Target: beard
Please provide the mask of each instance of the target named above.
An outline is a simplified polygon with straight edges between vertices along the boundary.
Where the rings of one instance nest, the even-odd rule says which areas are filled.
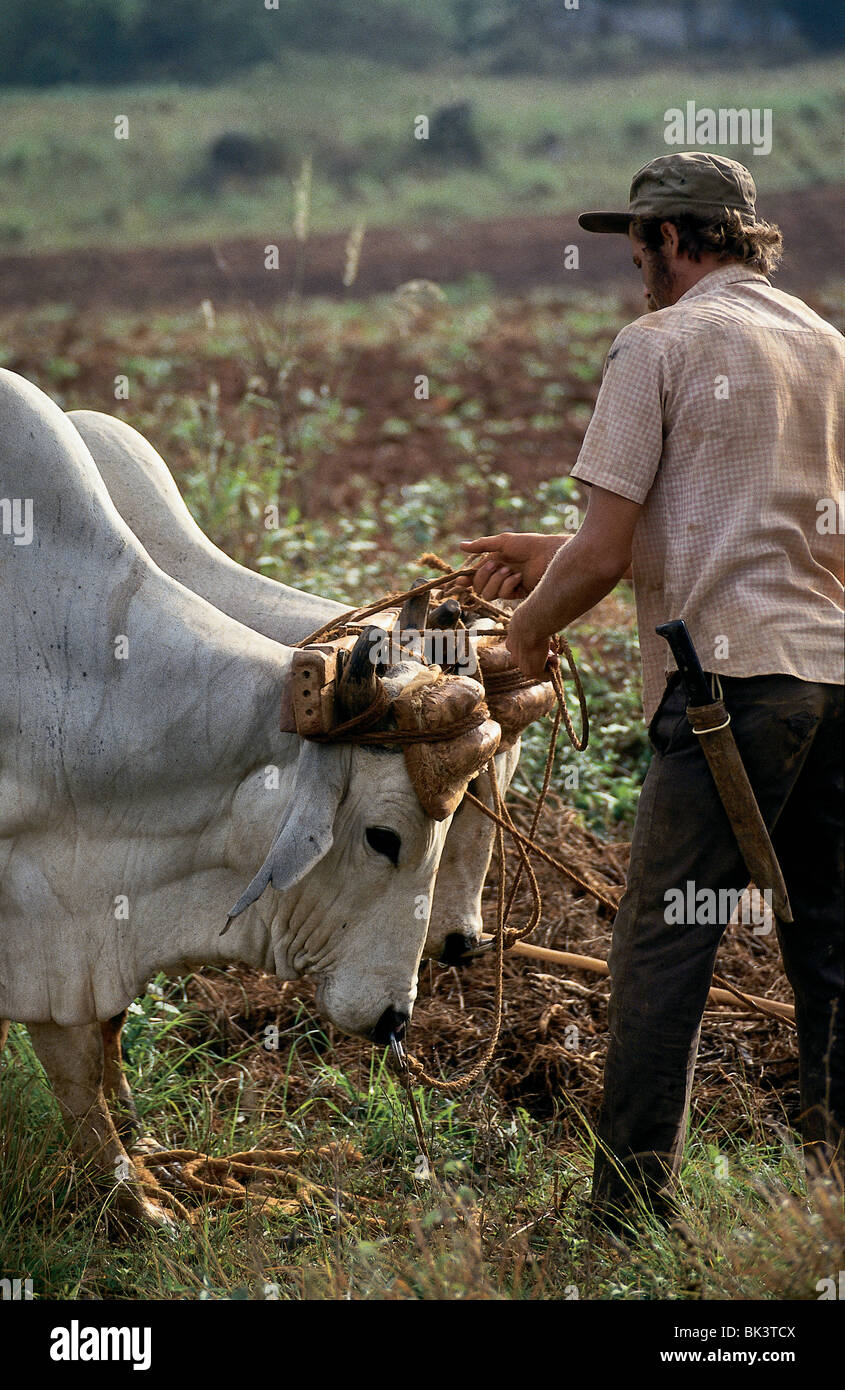
[[[671,270],[665,252],[662,247],[649,255],[649,283],[647,299],[647,307],[649,312],[653,312],[669,306],[673,302],[674,296],[674,282]]]

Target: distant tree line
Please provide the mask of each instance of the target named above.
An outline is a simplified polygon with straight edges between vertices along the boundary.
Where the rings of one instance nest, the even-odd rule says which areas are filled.
[[[214,81],[234,71],[300,50],[353,53],[410,67],[424,67],[457,55],[489,71],[542,71],[550,53],[558,54],[572,42],[599,45],[610,36],[623,35],[629,45],[667,44],[670,33],[676,46],[742,48],[752,33],[755,47],[769,20],[807,49],[829,50],[845,44],[845,7],[840,0],[749,0],[745,8],[718,0],[583,0],[575,7],[572,0],[62,0],[46,5],[34,0],[0,0],[0,84],[48,86],[68,82],[106,83],[163,78]]]

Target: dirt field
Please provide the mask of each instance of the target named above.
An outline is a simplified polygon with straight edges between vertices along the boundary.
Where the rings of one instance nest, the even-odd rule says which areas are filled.
[[[302,469],[305,508],[309,516],[335,515],[356,505],[359,478],[370,482],[381,492],[427,476],[447,479],[468,456],[450,424],[471,404],[481,438],[487,421],[506,421],[508,434],[492,437],[487,454],[493,468],[506,472],[517,488],[530,488],[543,479],[567,473],[575,461],[585,427],[584,415],[594,404],[598,382],[576,376],[567,339],[543,347],[544,377],[527,372],[525,360],[538,354],[533,313],[517,302],[501,306],[463,359],[448,363],[448,377],[431,367],[432,397],[419,403],[412,396],[413,375],[421,369],[418,344],[395,336],[374,345],[348,335],[337,363],[328,362],[324,337],[312,328],[299,342],[280,402],[283,429],[289,424],[287,410],[307,414],[296,402],[308,391],[316,401],[325,386],[344,409],[356,412],[355,424],[333,433],[329,447],[322,448],[310,483]],[[44,363],[72,362],[74,377],[60,384],[67,409],[76,406],[122,415],[113,395],[114,374],[141,359],[153,360],[161,351],[155,332],[141,319],[124,332],[115,332],[102,312],[90,311],[30,330],[23,312],[9,317],[0,329],[0,342],[5,348],[3,365],[55,392]],[[170,370],[165,385],[148,384],[137,370],[132,374],[131,421],[160,413],[162,394],[171,393],[185,399],[202,399],[213,382],[227,439],[240,446],[267,427],[266,413],[249,407],[247,396],[262,366],[245,350],[211,360],[198,354],[197,328],[172,335],[169,351]],[[197,466],[189,445],[163,421],[141,427],[178,477]],[[612,337],[606,329],[583,336],[585,350],[594,344],[598,364]],[[553,413],[543,393],[548,380],[562,389]],[[405,421],[407,431],[399,438],[391,432],[390,421]],[[556,314],[555,300],[544,307],[547,317]],[[258,388],[269,389],[266,375]],[[479,494],[485,490],[479,473]]]
[[[597,1119],[607,1038],[606,1009],[609,990],[607,978],[511,955],[506,962],[505,1012],[499,1047],[485,1079],[502,1100],[542,1117],[561,1111],[566,1129],[579,1126],[579,1110],[593,1123]],[[789,1023],[764,1017],[740,1005],[712,1007],[705,1012],[692,1110],[692,1124],[706,1121],[715,1139],[722,1124],[739,1138],[773,1137],[799,1114],[798,1071],[794,1030]],[[313,1011],[313,987],[307,983],[280,984],[276,979],[234,968],[226,973],[207,972],[188,989],[205,1022],[200,1031],[242,1045],[272,1023],[279,1027],[281,1042],[277,1055],[257,1045],[250,1054],[249,1068],[258,1077],[276,1079],[291,1066],[291,1042],[310,1033],[309,1044],[298,1048],[289,1075],[289,1095],[298,1102],[314,1095],[310,1056],[322,1029]],[[450,1078],[471,1067],[483,1050],[493,1018],[495,967],[491,955],[457,968],[424,963],[409,1039],[410,1050],[430,1069]],[[536,864],[545,907],[533,943],[606,959],[610,944],[611,915],[539,860]],[[629,844],[604,844],[585,831],[562,799],[552,796],[539,837],[548,850],[603,886],[623,885]],[[754,936],[748,926],[727,930],[716,969],[724,979],[750,993],[791,1002],[773,932]],[[329,1057],[366,1084],[371,1046],[329,1032]],[[485,888],[487,931],[495,928],[495,865]],[[513,919],[518,925],[529,913],[529,895],[521,887]],[[528,807],[514,804],[516,823],[528,829]],[[756,1104],[753,1116],[743,1104],[743,1091],[754,1091]]]
[[[268,233],[267,237],[230,241],[217,245],[191,245],[119,251],[100,249],[0,258],[0,309],[59,302],[84,307],[103,303],[135,308],[212,300],[218,305],[252,299],[261,304],[287,295],[293,282],[306,294],[337,295],[342,293],[345,238],[340,235],[315,235],[309,240],[304,256],[294,238],[280,240]],[[450,284],[477,272],[489,276],[500,290],[518,290],[542,284],[557,284],[574,290],[618,287],[621,281],[631,281],[630,255],[622,237],[591,237],[579,228],[573,212],[554,216],[484,220],[434,228],[375,228],[365,235],[355,295],[389,291],[405,281],[422,278]],[[801,293],[838,273],[845,247],[845,183],[774,195],[758,201],[761,215],[783,227],[787,253],[778,281],[783,288]],[[578,271],[563,269],[563,246],[576,243],[582,251]],[[264,270],[264,245],[272,241],[279,245],[280,270]]]

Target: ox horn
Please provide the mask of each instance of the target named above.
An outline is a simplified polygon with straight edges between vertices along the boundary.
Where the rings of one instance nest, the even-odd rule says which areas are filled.
[[[448,598],[434,610],[428,623],[428,627],[433,630],[439,630],[454,629],[457,625],[461,618],[461,606],[457,598]]]
[[[431,615],[429,621],[429,630],[433,632],[440,631],[455,631],[458,627],[462,627],[460,602],[454,597],[450,597],[440,604]],[[425,649],[429,659],[439,660],[444,673],[463,671],[467,663],[467,653],[457,654],[452,662],[445,662],[444,655],[436,654],[438,648],[433,643]]]
[[[398,624],[400,632],[411,631],[422,632],[426,626],[430,599],[430,591],[420,594],[411,594],[405,601],[399,615]],[[411,587],[415,589],[427,581],[419,580]]]
[[[380,685],[375,663],[372,658],[372,648],[375,643],[381,643],[385,637],[384,629],[371,625],[363,630],[351,651],[345,656],[337,688],[337,696],[347,716],[351,718],[361,713],[371,705],[376,698]]]

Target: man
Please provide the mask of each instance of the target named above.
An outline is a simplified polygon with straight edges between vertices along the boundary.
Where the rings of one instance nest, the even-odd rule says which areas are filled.
[[[666,1214],[681,1161],[700,1026],[724,921],[678,921],[666,906],[688,887],[742,890],[749,878],[705,757],[686,717],[684,687],[656,625],[683,617],[715,693],[722,689],[733,732],[783,870],[795,922],[776,926],[785,969],[795,994],[803,1137],[809,1174],[841,1165],[845,1078],[843,1074],[843,539],[830,519],[844,493],[842,401],[845,397],[845,339],[801,301],[772,288],[768,276],[779,260],[781,233],[757,218],[754,181],[742,164],[704,152],[689,152],[657,157],[635,175],[626,212],[585,214],[578,220],[587,231],[628,234],[650,312],[622,329],[608,353],[601,390],[573,475],[591,487],[587,515],[576,537],[504,534],[463,543],[468,552],[488,552],[474,583],[485,597],[525,598],[513,614],[507,646],[524,674],[538,676],[546,663],[550,637],[605,597],[632,563],[643,673],[643,698],[653,755],[639,803],[626,891],[615,921],[611,954],[610,1034],[591,1201],[596,1219],[617,1230],[635,1208]]]

